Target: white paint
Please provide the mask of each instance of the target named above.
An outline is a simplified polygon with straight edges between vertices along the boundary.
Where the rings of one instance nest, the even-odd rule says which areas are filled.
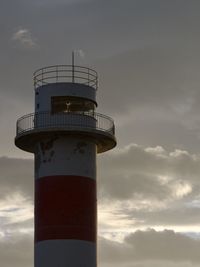
[[[35,244],[35,267],[96,267],[96,244],[92,242],[77,240],[49,240],[45,241],[42,241]]]
[[[36,157],[36,161],[39,161],[39,164],[37,164],[36,175],[36,179],[42,177],[46,176],[67,175],[73,175],[87,177],[94,179],[96,179],[96,144],[89,142],[84,138],[74,137],[66,136],[68,137],[58,137],[58,139],[54,140],[52,144],[49,148],[44,150],[40,144]],[[46,140],[47,142],[51,140]]]
[[[55,127],[70,128],[76,129],[77,128],[80,132],[82,128],[96,129],[97,120],[93,117],[93,116],[81,114],[75,113],[77,114],[69,113],[59,113],[55,114],[47,113],[43,113],[41,114],[35,115],[34,122],[34,127],[45,128],[51,127]]]

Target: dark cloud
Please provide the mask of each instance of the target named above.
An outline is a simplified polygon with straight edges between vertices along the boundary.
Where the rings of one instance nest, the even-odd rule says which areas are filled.
[[[0,234],[6,239],[10,240],[15,240],[14,236],[22,234],[24,231],[32,235],[33,229],[33,193],[34,189],[33,168],[33,162],[32,160],[1,157],[0,160],[0,167],[1,171],[0,180],[1,187],[0,188]]]
[[[170,230],[165,230],[161,232],[158,232],[152,229],[145,231],[136,231],[135,233],[128,235],[125,239],[123,243],[119,243],[103,239],[100,242],[100,257],[105,264],[109,262],[112,264],[109,266],[120,266],[126,264],[125,266],[129,266],[128,264],[135,264],[139,266],[149,266],[146,264],[153,262],[158,264],[162,262],[162,266],[181,266],[189,266],[193,264],[198,264],[200,260],[199,254],[200,242],[199,240],[195,240]]]
[[[122,266],[129,267],[133,266],[138,267],[156,266],[173,267],[197,267],[200,261],[199,253],[200,241],[174,232],[175,231],[166,230],[159,232],[152,229],[145,231],[138,231],[127,236],[124,241],[120,243],[106,239],[101,238],[99,242],[99,263],[104,267]],[[5,240],[0,240],[0,255],[2,266],[8,267],[13,265],[17,266],[32,266],[33,256],[33,240],[27,235],[13,236],[13,241]]]
[[[167,230],[160,232],[151,229],[147,231],[138,231],[126,237],[123,243],[119,243],[105,239],[101,239],[99,243],[99,261],[103,267],[124,266],[128,267],[131,266],[163,266],[178,267],[183,266],[187,267],[192,266],[198,266],[200,260],[199,255],[199,249],[200,243],[199,241],[174,232],[174,231]],[[1,253],[0,254],[1,262],[5,267],[13,265],[18,266],[32,266],[33,256],[33,239],[26,235],[14,236],[12,242],[8,240],[0,240]]]
[[[195,174],[190,183],[196,183],[196,176],[198,172],[199,159],[197,155],[191,155],[185,151],[176,151],[169,153],[160,147],[152,148],[143,148],[137,145],[130,145],[129,147],[116,151],[101,159],[100,165],[104,164],[104,171],[99,174],[99,185],[102,191],[106,192],[106,196],[109,197],[109,203],[121,202],[121,210],[110,209],[109,213],[114,215],[115,221],[115,225],[112,229],[113,233],[116,227],[121,223],[120,218],[126,218],[129,222],[129,227],[135,219],[135,227],[161,225],[174,225],[179,226],[184,222],[185,225],[191,225],[199,222],[198,208],[193,207],[191,201],[194,200],[195,195],[191,196],[187,199],[187,192],[179,195],[173,195],[177,179],[182,171],[185,175],[182,180],[188,183],[187,175],[191,173]],[[1,218],[1,234],[8,239],[3,241],[6,249],[13,255],[9,260],[7,256],[8,253],[1,250],[4,255],[5,266],[9,266],[14,260],[19,264],[28,266],[32,260],[32,239],[29,237],[29,241],[22,235],[19,241],[15,236],[24,231],[32,234],[33,220],[32,222],[30,206],[26,206],[26,203],[32,199],[33,180],[33,160],[13,159],[4,157],[0,159],[1,173],[1,203],[5,203],[0,210]],[[199,241],[195,240],[172,231],[157,232],[153,230],[145,232],[138,231],[126,237],[123,244],[103,239],[100,243],[100,260],[105,267],[120,264],[124,266],[146,266],[147,262],[151,266],[173,266],[171,267],[187,266],[187,262],[198,263],[200,259],[198,255],[199,245]],[[172,198],[173,206],[167,204],[157,210],[156,198],[160,202],[165,202],[169,195]],[[162,176],[174,174],[172,188],[167,184],[171,182],[164,178],[160,180],[155,178],[158,174]],[[23,249],[24,243],[28,248],[28,254],[24,255],[20,254],[18,248]],[[149,207],[144,207],[139,203],[146,200],[150,200]],[[184,197],[191,205],[184,209]],[[126,200],[133,202],[133,206],[126,207]],[[132,173],[135,170],[140,176],[133,178]],[[12,196],[19,193],[16,198],[10,200],[7,196]],[[143,198],[136,199],[141,193]],[[24,195],[24,200],[18,197]],[[12,236],[13,243],[9,242]],[[120,172],[122,181],[120,184]],[[100,231],[103,230],[100,223]],[[117,181],[112,179],[117,177]],[[136,179],[140,179],[139,183]],[[12,212],[11,217],[9,212]]]
[[[127,215],[127,220],[128,218],[131,222],[132,221],[136,218],[137,218],[137,222],[135,223],[135,227],[142,227],[146,225],[148,228],[149,226],[153,227],[156,225],[162,227],[169,227],[173,228],[174,227],[180,230],[179,227],[183,227],[181,231],[192,231],[192,226],[195,232],[198,227],[199,222],[200,218],[200,208],[198,207],[192,207],[184,206],[183,203],[174,203],[174,206],[170,205],[169,206],[162,209],[147,211],[149,210],[142,210],[138,211],[137,208],[129,209],[125,209],[118,212],[120,214],[122,213]],[[187,230],[187,227],[188,225],[189,227],[190,230]]]
[[[109,230],[105,223],[105,220],[110,221],[110,226],[117,231],[128,231],[132,227],[136,228],[160,226],[173,227],[192,228],[197,226],[199,221],[199,206],[200,208],[199,193],[200,187],[199,180],[200,166],[199,162],[200,160],[199,155],[191,154],[186,151],[177,150],[169,152],[160,147],[153,148],[149,147],[145,148],[137,145],[131,144],[125,148],[116,150],[103,156],[99,161],[98,178],[100,205],[102,213],[102,218],[100,215],[100,222],[102,233]],[[117,221],[121,222],[121,226]],[[109,210],[112,215],[109,215]]]
[[[33,187],[34,183],[33,174],[34,169],[33,166],[33,161],[28,159],[20,159],[14,158],[0,157],[0,167],[1,171],[0,180],[1,187],[0,188],[0,199],[5,199],[9,194],[9,196],[13,194],[14,193],[19,193],[23,195],[28,199],[34,200],[33,199]]]
[[[136,194],[141,194],[145,198],[152,198],[165,200],[168,198],[180,198],[192,192],[193,186],[199,186],[198,178],[199,170],[199,156],[195,155],[191,155],[186,151],[177,150],[170,153],[165,150],[161,147],[150,148],[145,148],[132,144],[125,148],[115,151],[103,156],[99,166],[99,175],[101,180],[102,195],[103,192],[112,198],[120,199],[122,198],[127,199]],[[184,191],[187,186],[192,188],[187,192]],[[197,190],[193,190],[194,194],[198,194]]]
[[[33,242],[32,238],[28,235],[24,235],[20,234],[22,235],[18,235],[14,236],[14,234],[11,239],[0,239],[0,253],[1,265],[4,267],[16,266],[17,267],[32,267],[33,265]]]

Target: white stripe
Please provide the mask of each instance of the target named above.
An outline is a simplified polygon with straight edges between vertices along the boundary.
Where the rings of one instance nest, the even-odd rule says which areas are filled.
[[[52,138],[44,141],[39,145],[35,160],[36,164],[36,169],[35,167],[36,174],[36,178],[47,176],[66,175],[71,175],[88,177],[96,180],[96,144],[89,142],[83,138],[65,136],[67,137],[57,137],[57,139]]]
[[[46,241],[42,241],[35,244],[35,267],[96,267],[96,247],[95,243],[85,241],[75,240],[48,240]]]

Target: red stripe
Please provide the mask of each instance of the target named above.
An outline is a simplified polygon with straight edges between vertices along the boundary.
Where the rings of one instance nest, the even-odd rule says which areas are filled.
[[[96,216],[97,212],[96,201],[96,183],[94,179],[76,176],[52,176],[48,177],[44,177],[36,179],[35,190],[35,242],[53,239],[75,239],[96,242]]]

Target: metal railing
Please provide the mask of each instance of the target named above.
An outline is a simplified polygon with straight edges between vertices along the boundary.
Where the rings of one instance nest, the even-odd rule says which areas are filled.
[[[33,76],[34,80],[34,87],[35,89],[41,86],[51,83],[65,82],[78,83],[90,86],[97,90],[98,86],[98,75],[96,71],[86,67],[71,65],[57,65],[53,66],[50,66],[39,69],[38,70],[34,72]]]
[[[115,134],[114,122],[111,118],[101,114],[93,112],[78,112],[60,113],[52,114],[49,112],[41,112],[35,113],[28,114],[22,117],[17,120],[17,129],[16,133],[17,137],[27,132],[34,130],[56,129],[67,130],[67,129],[81,131],[81,130],[86,131],[90,129],[103,131],[113,135]]]

